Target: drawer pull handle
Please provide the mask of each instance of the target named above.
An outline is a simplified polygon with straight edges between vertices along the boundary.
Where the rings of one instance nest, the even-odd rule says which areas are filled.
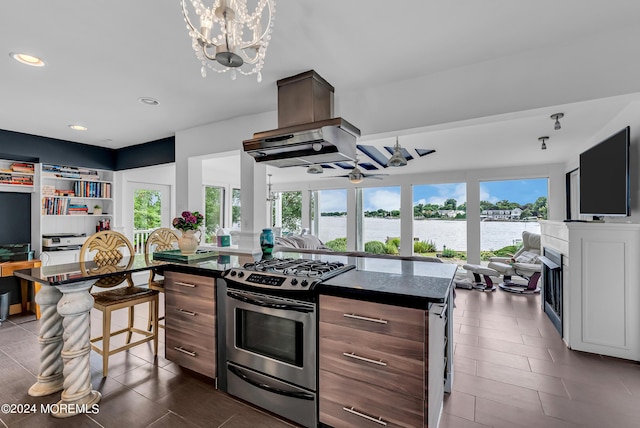
[[[354,319],[383,324],[387,324],[387,320],[381,319],[372,318],[354,314],[343,314],[344,317]]]
[[[385,426],[387,426],[387,422],[386,422],[380,417],[377,418],[363,413],[356,410],[352,407],[343,407],[343,410],[347,412],[365,419],[379,424]]]
[[[370,363],[382,366],[388,366],[386,365],[388,364],[381,360],[376,360],[357,355],[358,354],[345,352],[344,351],[343,356]]]
[[[184,286],[185,287],[194,288],[197,286],[194,284],[188,283],[176,281],[175,284],[178,285]]]
[[[189,351],[185,349],[180,346],[177,346],[173,348],[175,349],[175,350],[193,357],[197,357],[197,353],[192,351]]]
[[[198,314],[195,312],[190,311],[179,308],[176,308],[176,312],[177,311],[186,315],[195,316]]]

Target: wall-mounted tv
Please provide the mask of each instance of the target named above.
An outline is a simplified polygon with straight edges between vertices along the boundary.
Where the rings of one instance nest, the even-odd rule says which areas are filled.
[[[579,162],[580,198],[580,214],[596,216],[630,216],[630,185],[629,162],[630,128],[627,127],[582,153]]]

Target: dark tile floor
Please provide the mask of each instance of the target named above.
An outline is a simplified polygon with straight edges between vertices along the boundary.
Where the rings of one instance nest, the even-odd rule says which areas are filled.
[[[441,428],[474,427],[597,427],[634,428],[640,426],[640,365],[634,362],[568,350],[540,309],[540,296],[521,296],[498,291],[493,294],[457,289],[456,308],[454,312],[455,378],[452,394],[446,396]],[[77,416],[61,421],[46,414],[0,414],[0,427],[160,427],[291,428],[289,424],[216,390],[212,380],[183,369],[165,359],[162,343],[159,357],[154,362],[150,345],[146,344],[111,357],[108,378],[101,378],[101,358],[93,352],[91,356],[92,386],[103,394],[98,414]],[[35,379],[39,365],[37,334],[39,322],[30,316],[13,316],[0,326],[0,404],[43,404],[57,402],[59,394],[39,398],[29,397],[26,392]],[[92,330],[100,329],[99,312],[92,315]],[[142,310],[136,317],[141,326],[147,319]],[[122,326],[123,313],[115,317],[114,323]]]
[[[491,293],[458,289],[454,314],[454,379],[453,392],[445,398],[441,427],[452,428],[465,427],[527,427],[595,427],[635,428],[640,426],[640,366],[635,362],[568,350],[540,307],[540,296],[525,296],[498,291]]]
[[[289,424],[215,389],[213,380],[184,369],[165,359],[163,345],[164,330],[160,329],[161,339],[159,357],[154,361],[150,344],[141,345],[130,350],[110,357],[109,376],[102,378],[101,357],[92,351],[90,359],[93,388],[101,392],[102,396],[97,414],[75,416],[67,419],[57,419],[38,411],[34,414],[0,414],[0,427],[63,427],[67,428],[84,427],[124,427],[128,428],[145,427],[161,428],[165,427],[292,428]],[[35,404],[38,410],[41,404],[51,404],[60,400],[60,393],[38,398],[28,396],[27,391],[35,381],[39,366],[39,349],[37,338],[39,323],[33,315],[11,317],[0,325],[0,404]],[[92,314],[92,334],[98,333],[101,325],[99,311]],[[125,311],[117,311],[114,320],[114,324],[123,326]],[[147,319],[144,311],[136,315],[138,327],[143,326]]]

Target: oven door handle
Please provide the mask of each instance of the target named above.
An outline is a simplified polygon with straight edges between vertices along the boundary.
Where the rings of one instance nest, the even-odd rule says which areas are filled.
[[[241,370],[231,365],[227,365],[228,370],[232,373],[237,376],[244,381],[254,386],[272,393],[275,393],[280,395],[287,396],[299,399],[310,400],[314,400],[314,395],[304,392],[290,391],[279,389],[255,380],[251,379],[243,373],[242,374]]]
[[[250,304],[262,307],[275,309],[286,310],[301,312],[305,313],[309,313],[313,312],[313,308],[305,306],[292,304],[282,304],[278,303],[266,302],[261,300],[248,297],[231,291],[227,291],[227,296]]]

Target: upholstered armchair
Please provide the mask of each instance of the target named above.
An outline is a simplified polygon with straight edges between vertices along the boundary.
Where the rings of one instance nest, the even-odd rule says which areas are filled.
[[[539,293],[540,289],[538,283],[541,273],[541,262],[538,257],[541,255],[541,243],[539,234],[526,231],[522,232],[523,246],[511,257],[491,257],[488,266],[467,264],[462,267],[473,274],[475,281],[473,284],[474,288],[484,291],[494,291],[496,288],[491,277],[498,277],[502,276],[503,280],[498,286],[506,291],[523,294],[528,294]],[[512,276],[518,276],[526,279],[526,284],[517,283],[513,281]],[[484,282],[481,278],[482,275]]]
[[[522,232],[523,246],[511,257],[491,257],[488,266],[489,269],[493,269],[503,276],[503,282],[499,284],[500,288],[506,291],[531,294],[541,292],[538,283],[541,273],[542,264],[538,257],[541,255],[541,238],[539,234],[526,231]],[[527,285],[522,285],[517,283],[512,280],[512,276],[519,276],[527,280]]]

